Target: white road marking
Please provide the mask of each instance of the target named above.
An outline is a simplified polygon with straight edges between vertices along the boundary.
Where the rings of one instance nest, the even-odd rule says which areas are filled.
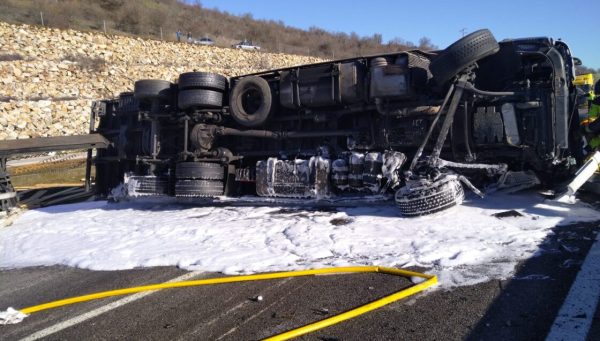
[[[178,340],[198,339],[200,337],[198,334],[202,335],[202,331],[224,317],[229,315],[244,306],[249,304],[249,300],[246,300],[224,312],[217,315],[213,318],[207,322],[199,325],[200,326],[188,334],[183,334]],[[269,287],[262,291],[264,293],[269,292],[274,289],[278,288],[292,280],[291,276],[290,278],[285,278],[277,283]],[[236,330],[240,326],[245,324],[252,319],[263,312],[263,309],[246,320],[239,325],[230,330],[225,334],[221,336],[218,340]],[[282,299],[286,297],[292,292],[296,290],[302,286],[300,286],[292,290],[282,297],[275,302],[275,303],[279,303]],[[274,303],[273,303],[266,308],[270,308]]]
[[[264,308],[243,321],[239,324],[235,326],[217,338],[216,341],[221,340],[237,330],[242,326],[248,323],[269,309],[273,306],[280,303],[294,292],[301,288],[305,286],[305,283],[304,283],[288,291],[287,293],[283,294],[273,302],[268,305]],[[292,279],[288,278],[286,281],[279,283],[274,287],[278,287]]]
[[[587,256],[558,314],[545,341],[557,341],[562,340],[575,341],[580,340],[584,341],[591,326],[600,295],[600,233],[599,233]]]
[[[145,297],[161,290],[156,290],[152,291],[140,292],[111,303],[70,319],[59,323],[34,333],[22,339],[22,341],[31,341],[40,339],[78,324],[117,308]],[[203,271],[194,271],[196,272],[191,272],[168,281],[166,282],[168,283],[188,280],[199,275]]]

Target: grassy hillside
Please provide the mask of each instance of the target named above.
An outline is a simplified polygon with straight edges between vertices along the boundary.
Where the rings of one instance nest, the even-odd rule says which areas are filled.
[[[261,45],[266,51],[308,55],[329,58],[339,58],[371,54],[379,52],[405,50],[416,46],[397,37],[392,42],[383,44],[381,34],[361,38],[355,33],[333,33],[314,27],[306,31],[286,26],[282,21],[254,20],[250,14],[240,17],[224,12],[203,8],[199,1],[193,5],[176,0],[11,0],[2,0],[0,4],[0,20],[8,22],[41,25],[43,20],[45,26],[83,30],[104,31],[108,33],[140,36],[166,40],[175,40],[175,33],[179,28],[185,35],[189,30],[196,39],[206,35],[215,40],[218,46],[228,47],[244,38],[250,39]],[[425,49],[435,48],[427,37],[420,40],[419,47]]]

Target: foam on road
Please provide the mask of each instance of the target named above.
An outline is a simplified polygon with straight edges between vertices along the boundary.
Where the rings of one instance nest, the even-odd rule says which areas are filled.
[[[582,221],[600,220],[600,213],[582,203],[571,205],[548,201],[533,193],[514,195],[496,193],[484,199],[472,198],[459,207],[432,215],[416,218],[402,218],[394,205],[349,208],[341,207],[334,210],[314,210],[303,208],[226,206],[222,207],[197,207],[181,205],[134,202],[113,204],[101,201],[50,207],[26,212],[11,226],[0,230],[0,268],[59,264],[95,270],[112,270],[175,265],[188,270],[222,272],[228,274],[250,273],[351,265],[378,265],[396,267],[421,266],[438,275],[443,286],[468,285],[508,277],[518,262],[544,251],[539,245],[555,226]],[[521,216],[498,219],[491,214],[515,209]]]

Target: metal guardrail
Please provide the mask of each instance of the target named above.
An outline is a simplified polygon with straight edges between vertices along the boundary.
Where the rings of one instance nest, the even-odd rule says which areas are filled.
[[[83,192],[88,192],[90,188],[91,149],[100,149],[109,147],[110,143],[102,134],[92,133],[87,135],[64,136],[54,137],[45,137],[17,140],[10,140],[0,141],[0,211],[7,211],[11,208],[17,205],[18,196],[12,185],[9,174],[6,168],[7,162],[7,158],[16,155],[23,154],[58,151],[84,149],[88,150],[86,169],[86,183]],[[61,193],[64,194],[71,194],[66,197],[71,200],[74,194],[78,197],[83,197],[89,193]],[[65,199],[61,197],[50,201],[47,200],[52,198],[45,198],[46,204],[53,203],[57,200],[61,201]]]
[[[0,141],[0,158],[6,158],[10,156],[21,154],[45,152],[79,149],[92,149],[107,148],[110,143],[105,137],[100,134],[90,134],[86,135],[63,136],[53,137],[44,137],[16,140],[10,140]]]

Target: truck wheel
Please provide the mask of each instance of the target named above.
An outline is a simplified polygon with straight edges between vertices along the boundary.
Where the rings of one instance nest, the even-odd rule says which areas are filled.
[[[185,90],[179,91],[178,98],[178,106],[181,110],[185,110],[196,107],[203,108],[218,108],[222,107],[223,103],[223,93],[218,91],[208,90],[193,89],[191,90]]]
[[[151,176],[131,176],[128,181],[128,194],[131,196],[144,196],[163,195],[167,194],[168,190],[168,178],[159,177]]]
[[[223,181],[207,180],[197,180],[186,179],[182,180],[177,180],[175,184],[175,197],[208,197],[219,196],[223,195],[224,191],[224,186]]]
[[[227,83],[227,79],[223,76],[218,74],[205,72],[187,72],[179,75],[179,79],[178,84],[179,90],[198,89],[205,89],[223,91],[226,89]]]
[[[171,82],[163,80],[147,79],[136,81],[134,85],[134,97],[138,100],[147,100],[158,99],[167,100],[171,95]]]
[[[254,127],[259,126],[266,122],[270,115],[272,106],[272,97],[271,90],[267,81],[259,76],[248,76],[240,79],[233,88],[230,98],[230,109],[233,119],[238,123],[247,127]]]
[[[216,163],[200,162],[184,162],[176,164],[176,179],[191,179],[214,180],[223,180],[225,176],[224,167],[220,164]]]
[[[395,195],[395,201],[403,216],[413,217],[430,214],[461,204],[464,198],[464,191],[462,185],[455,175],[446,175],[433,182],[428,181],[424,181],[419,184],[411,186],[407,185],[399,189]]]
[[[432,61],[430,65],[430,70],[434,78],[438,84],[442,84],[449,80],[466,67],[483,58],[493,54],[499,51],[499,45],[490,31],[486,29],[482,29],[474,32],[460,39],[445,49],[436,57]]]

